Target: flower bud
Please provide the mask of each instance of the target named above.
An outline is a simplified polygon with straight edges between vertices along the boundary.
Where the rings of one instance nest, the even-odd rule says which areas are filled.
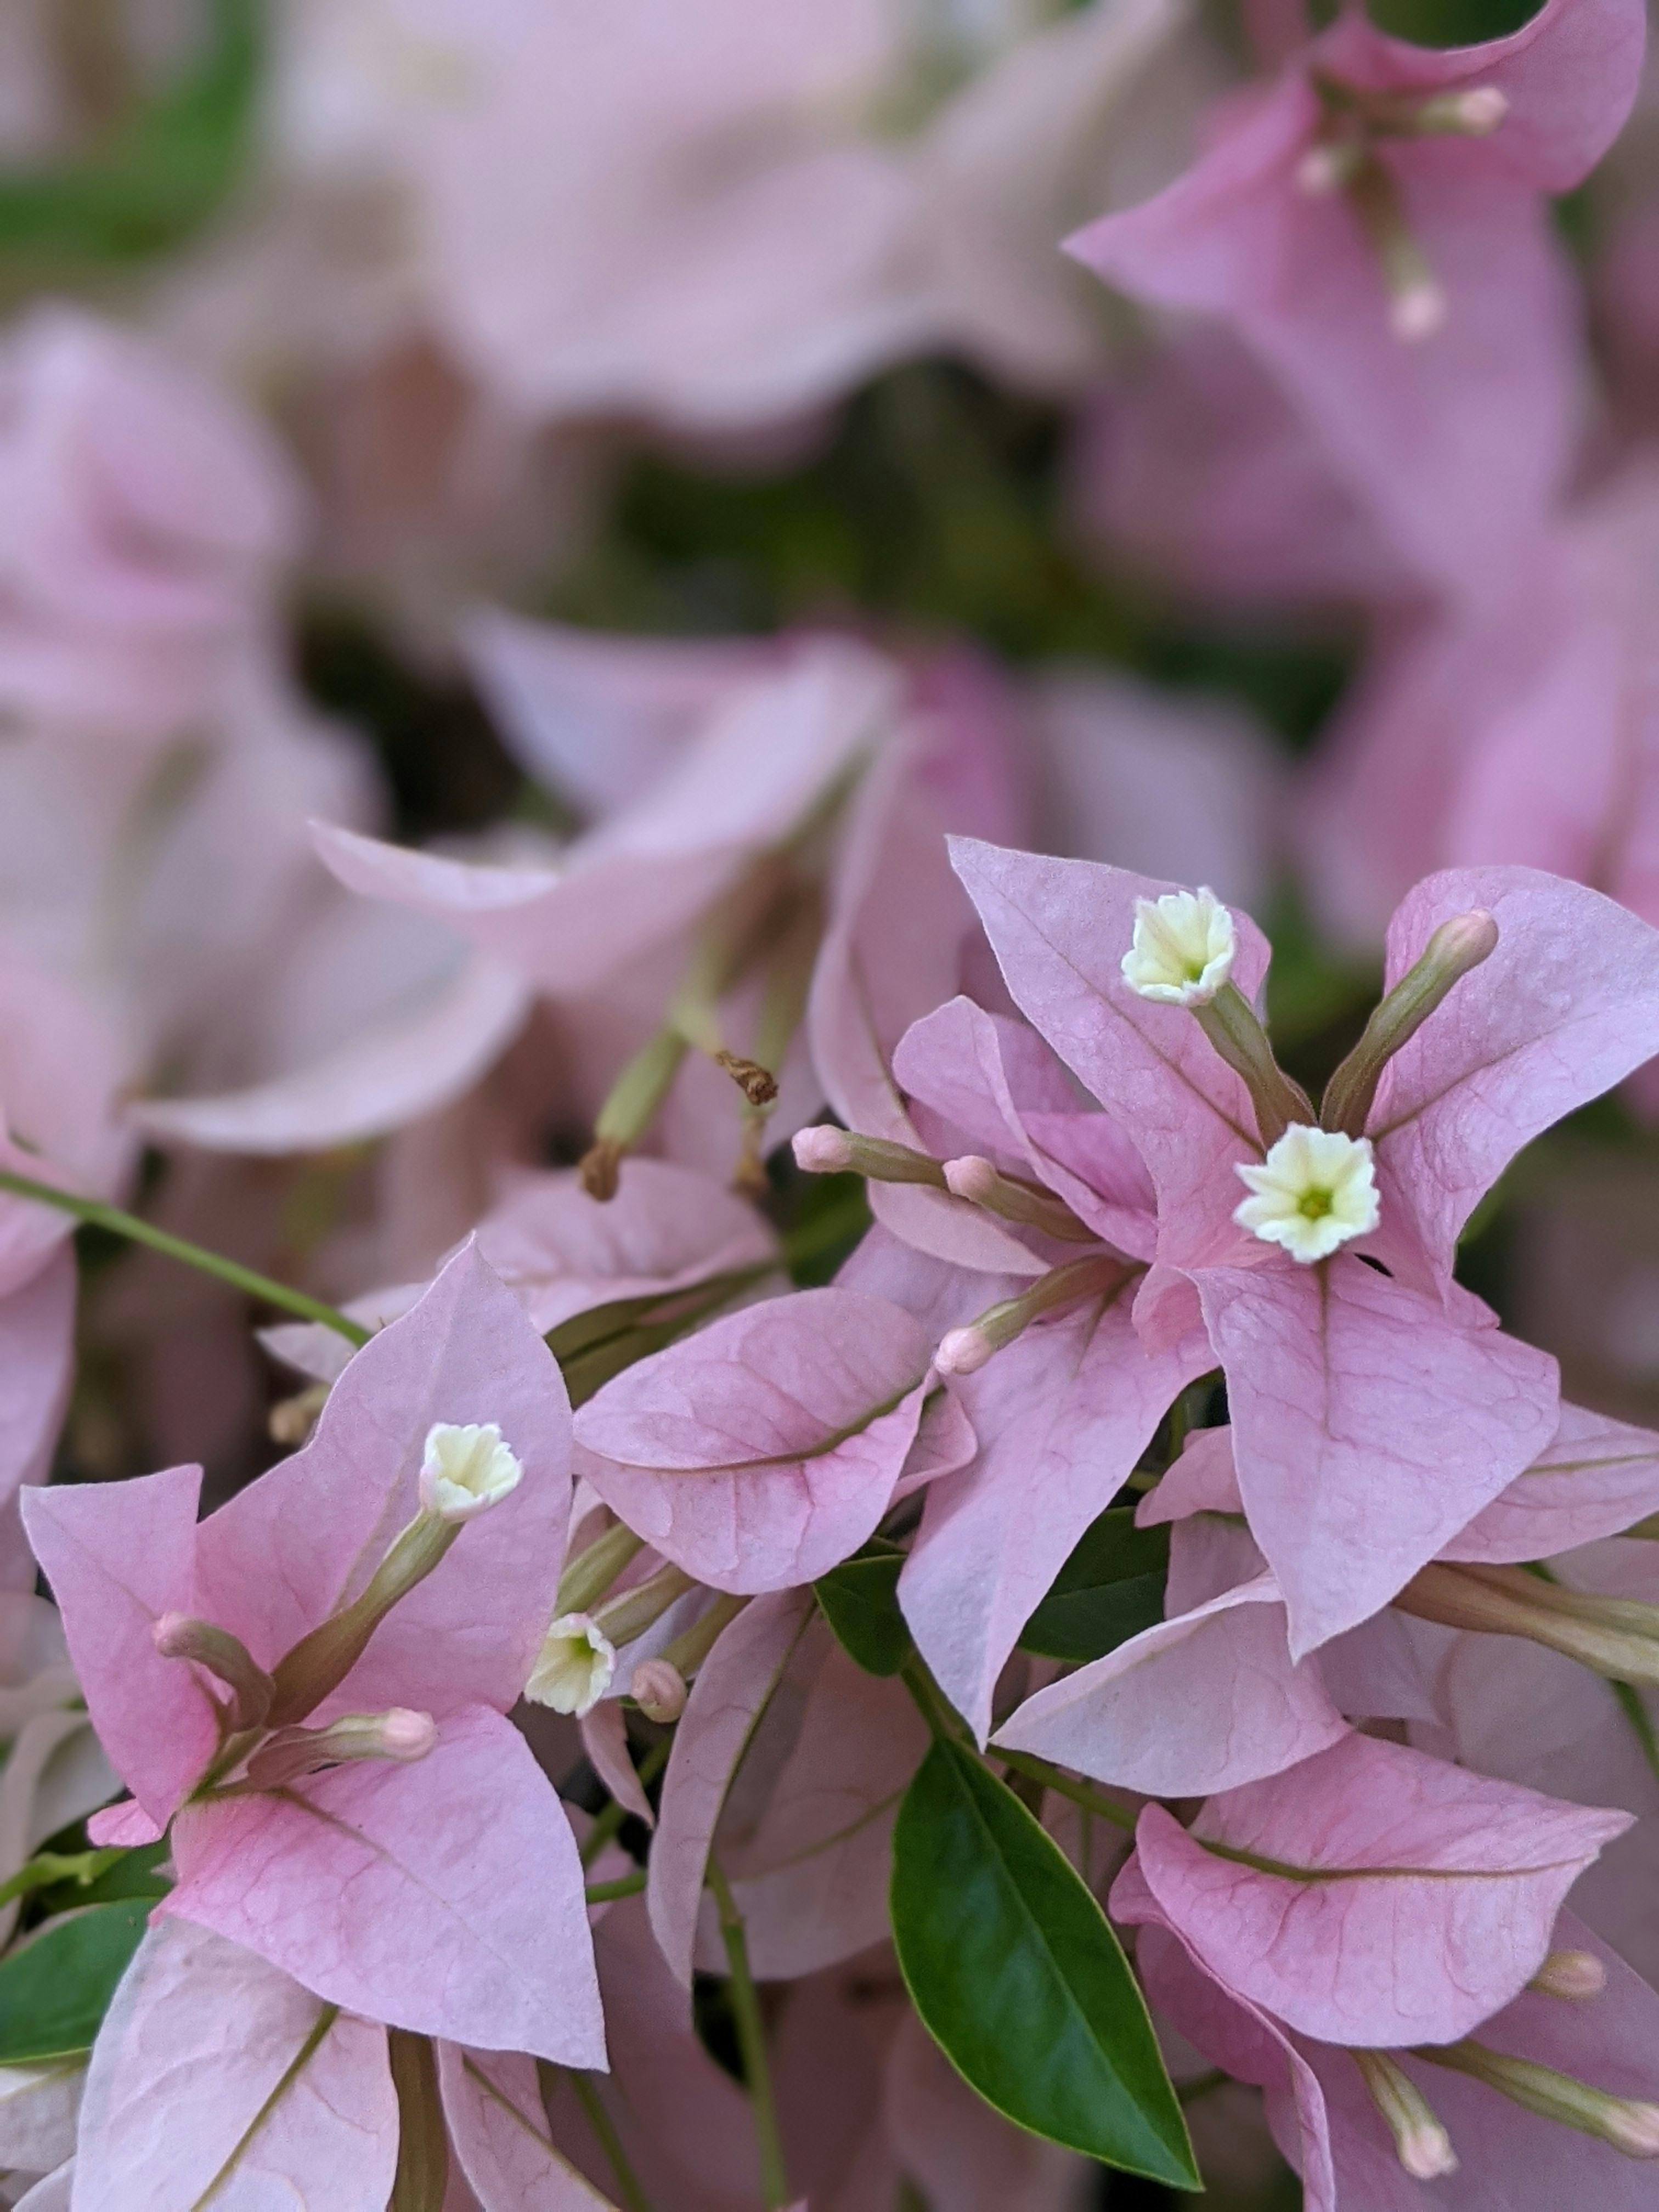
[[[1524,1638],[1553,1650],[1613,1681],[1659,1684],[1659,1607],[1637,1601],[1595,1596],[1561,1588],[1518,1568],[1435,1562],[1419,1571],[1393,1601],[1399,1610],[1455,1628]]]
[[[933,1365],[940,1374],[961,1376],[975,1372],[1042,1315],[1080,1304],[1093,1297],[1108,1296],[1120,1288],[1128,1271],[1121,1259],[1103,1249],[1048,1272],[1018,1297],[993,1305],[967,1326],[946,1332],[935,1353]]]
[[[807,1173],[855,1172],[872,1181],[930,1185],[943,1190],[945,1178],[940,1164],[930,1156],[903,1145],[823,1125],[799,1132],[793,1143],[796,1163]]]
[[[1390,2129],[1401,2166],[1413,2180],[1428,2181],[1451,2176],[1459,2167],[1448,2133],[1422,2092],[1390,2054],[1378,2051],[1355,2048],[1351,2053],[1379,2112]]]
[[[630,1692],[641,1711],[652,1721],[665,1724],[677,1721],[685,1708],[688,1694],[686,1681],[677,1668],[661,1657],[641,1662],[635,1670]]]
[[[617,1650],[590,1615],[578,1613],[562,1615],[551,1623],[523,1694],[530,1700],[564,1714],[581,1717],[602,1698],[615,1674]]]
[[[1413,120],[1415,130],[1423,134],[1444,134],[1480,137],[1489,136],[1501,126],[1511,110],[1507,94],[1493,84],[1432,96],[1417,109]]]
[[[1358,1042],[1332,1076],[1324,1096],[1320,1117],[1323,1127],[1357,1138],[1363,1133],[1386,1064],[1438,1007],[1458,981],[1492,955],[1498,941],[1498,926],[1491,913],[1478,908],[1450,919],[1435,930],[1422,955],[1373,1011]]]
[[[946,1188],[952,1194],[1014,1224],[1033,1228],[1064,1241],[1097,1243],[1101,1239],[1058,1196],[1002,1174],[990,1160],[981,1156],[969,1155],[945,1163],[943,1171]]]
[[[1328,198],[1348,185],[1367,156],[1364,141],[1356,139],[1320,140],[1305,150],[1296,166],[1295,180],[1298,190],[1308,198]]]
[[[804,1173],[832,1174],[851,1171],[853,1163],[851,1146],[848,1133],[832,1125],[817,1125],[802,1128],[793,1136],[792,1148],[796,1164]]]
[[[961,1376],[973,1374],[987,1364],[998,1347],[986,1330],[975,1324],[951,1330],[942,1339],[935,1355],[934,1366],[941,1375]]]
[[[256,1790],[272,1790],[337,1765],[368,1759],[412,1764],[428,1756],[435,1747],[439,1733],[430,1713],[396,1707],[380,1713],[344,1716],[321,1729],[285,1729],[275,1732],[248,1761],[246,1781]]]
[[[1470,2039],[1449,2045],[1418,2047],[1413,2056],[1479,2080],[1530,2112],[1599,2139],[1631,2158],[1659,2158],[1659,2105],[1617,2096],[1539,2063],[1492,2050]]]
[[[200,1667],[215,1676],[231,1693],[229,1708],[223,1714],[223,1723],[232,1733],[263,1726],[270,1711],[276,1687],[270,1675],[259,1668],[240,1640],[233,1634],[208,1622],[172,1611],[156,1620],[151,1634],[159,1656],[185,1660]]]
[[[524,1475],[521,1462],[506,1443],[495,1423],[462,1425],[438,1422],[428,1432],[419,1482],[419,1498],[423,1509],[447,1524],[461,1524],[489,1509],[516,1488]]]
[[[1603,1962],[1593,1953],[1579,1950],[1552,1950],[1528,1986],[1536,1992],[1565,2000],[1585,2001],[1599,1996],[1606,1988],[1607,1974]]]

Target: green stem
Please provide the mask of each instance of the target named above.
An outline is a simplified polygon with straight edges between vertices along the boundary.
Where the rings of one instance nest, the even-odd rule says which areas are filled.
[[[711,1855],[707,1866],[707,1881],[715,1900],[730,1972],[731,1999],[745,2081],[750,2094],[761,2172],[763,2200],[769,2212],[777,2212],[791,2202],[770,2080],[765,2029],[757,1992],[749,1965],[744,1922],[725,1876]]]
[[[651,2212],[651,2209],[621,2142],[620,2137],[599,2094],[597,2083],[589,2074],[573,2069],[569,2075],[575,2095],[611,2167],[627,2212]]]
[[[1091,1814],[1098,1814],[1126,1832],[1133,1832],[1137,1816],[1127,1808],[1119,1806],[1094,1787],[1035,1756],[999,1747],[995,1756],[1014,1771],[1041,1783]]]
[[[83,1198],[8,1171],[0,1171],[0,1190],[47,1205],[86,1224],[147,1246],[219,1279],[255,1298],[306,1320],[324,1324],[360,1347],[369,1340],[371,1332],[332,1307],[220,1255],[173,1235],[121,1209],[99,1200]]]
[[[590,1905],[615,1900],[639,1893],[646,1888],[647,1877],[644,1869],[639,1869],[635,1873],[610,1881],[588,1885],[586,1890],[586,1901]]]

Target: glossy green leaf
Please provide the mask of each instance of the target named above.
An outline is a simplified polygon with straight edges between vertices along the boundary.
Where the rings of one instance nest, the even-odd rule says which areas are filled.
[[[875,1538],[859,1553],[817,1580],[814,1587],[818,1603],[838,1641],[862,1669],[879,1677],[900,1673],[912,1652],[912,1640],[897,1601],[897,1582],[906,1558],[902,1548]]]
[[[907,1793],[896,1825],[890,1912],[900,1966],[920,2017],[964,2079],[992,2106],[1028,2130],[1109,2164],[1183,2188],[1200,2187],[1187,2131],[1136,1982],[1098,1904],[1055,1843],[1022,1802],[961,1744],[938,1740]]]
[[[1164,1619],[1169,1547],[1168,1528],[1135,1528],[1133,1508],[1112,1508],[1103,1512],[1085,1533],[1020,1636],[1022,1648],[1035,1654],[1081,1664],[1095,1660]]]
[[[18,2064],[72,2057],[89,2051],[115,1990],[145,1931],[149,1905],[143,1899],[103,1904],[48,1923],[42,1932],[0,1962],[0,2064]]]

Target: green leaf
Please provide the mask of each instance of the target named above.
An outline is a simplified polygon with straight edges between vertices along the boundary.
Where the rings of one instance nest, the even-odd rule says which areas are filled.
[[[0,1962],[0,2064],[31,2063],[77,2056],[90,2049],[115,1990],[145,1932],[149,1906],[137,1899],[98,1905],[48,1923],[38,1936]]]
[[[898,1605],[896,1588],[906,1556],[901,1547],[875,1538],[856,1554],[817,1580],[814,1586],[817,1601],[837,1640],[861,1668],[876,1676],[892,1676],[901,1672],[911,1653],[913,1641]]]
[[[1170,1545],[1168,1528],[1135,1528],[1133,1508],[1109,1508],[1085,1532],[1021,1635],[1021,1647],[1034,1654],[1081,1664],[1097,1659],[1163,1619]]]
[[[1053,1839],[1015,1796],[961,1744],[937,1739],[901,1807],[895,1833],[890,1912],[900,1966],[920,2017],[964,2079],[996,2110],[1033,2133],[1114,2166],[1182,2188],[1200,2187],[1183,2120],[1136,1982],[1099,1905]]]

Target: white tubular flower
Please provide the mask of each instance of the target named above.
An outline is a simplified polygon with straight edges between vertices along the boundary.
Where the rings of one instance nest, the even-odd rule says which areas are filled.
[[[617,1659],[615,1647],[589,1614],[576,1613],[560,1616],[551,1623],[524,1693],[527,1698],[559,1712],[580,1717],[591,1710],[605,1694],[614,1676]]]
[[[439,1422],[428,1431],[419,1483],[420,1503],[427,1511],[447,1523],[463,1523],[501,1501],[516,1487],[524,1474],[521,1462],[503,1440],[500,1428],[494,1423],[463,1425]]]
[[[1120,963],[1124,978],[1139,995],[1157,1001],[1194,1008],[1211,1002],[1230,978],[1237,951],[1237,934],[1231,913],[1207,887],[1196,890],[1166,893],[1155,901],[1137,900],[1132,945]]]
[[[1239,1164],[1236,1171],[1252,1194],[1235,1209],[1234,1220],[1261,1239],[1280,1245],[1297,1261],[1309,1264],[1324,1259],[1343,1244],[1376,1228],[1380,1212],[1370,1141],[1297,1124],[1285,1130],[1260,1166]]]

